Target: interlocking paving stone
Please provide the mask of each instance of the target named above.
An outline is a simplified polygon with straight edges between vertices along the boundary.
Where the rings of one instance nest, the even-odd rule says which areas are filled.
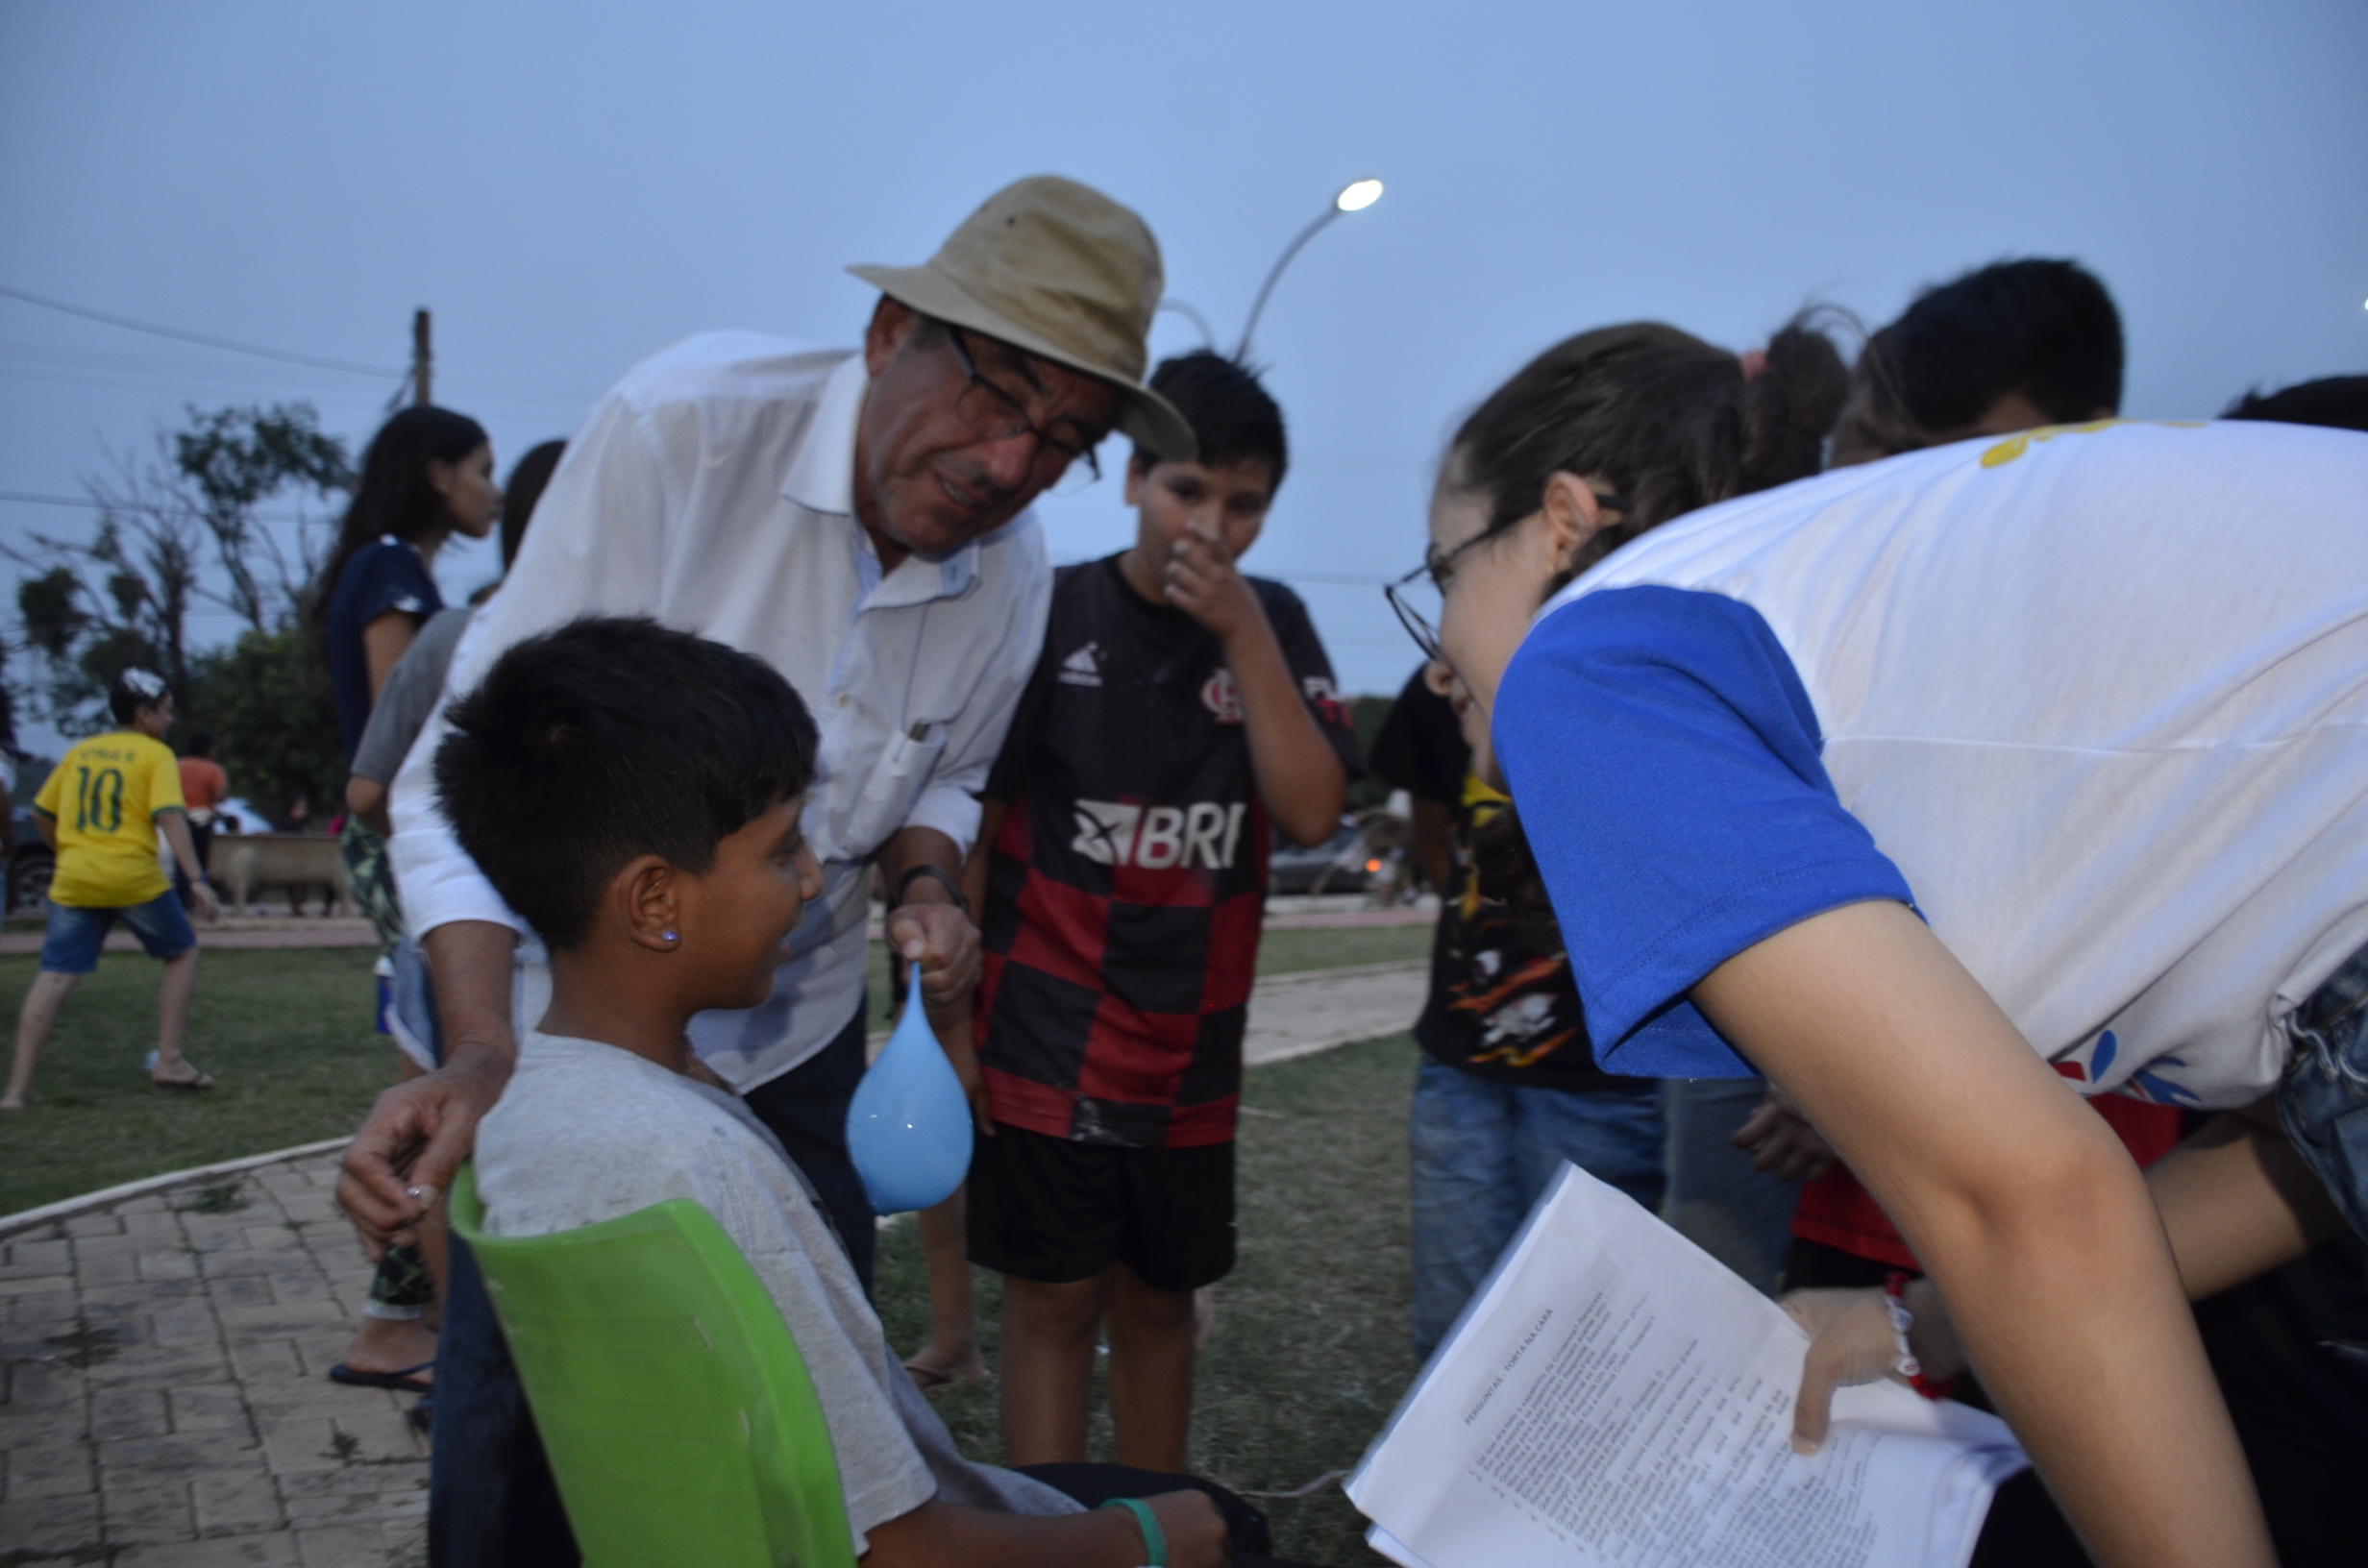
[[[25,1566],[102,1560],[119,1568],[419,1568],[425,1563],[427,1448],[404,1421],[409,1400],[382,1391],[337,1387],[322,1376],[351,1339],[370,1267],[332,1201],[337,1156],[333,1153],[136,1197],[0,1240],[0,1554]]]

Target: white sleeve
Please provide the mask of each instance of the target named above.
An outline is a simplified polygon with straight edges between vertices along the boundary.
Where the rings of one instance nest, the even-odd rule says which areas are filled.
[[[1008,636],[998,642],[995,661],[982,673],[972,698],[949,726],[948,744],[903,825],[935,828],[953,840],[960,853],[967,857],[981,821],[980,795],[994,767],[1044,644],[1053,585],[1042,527],[1032,527],[1013,543],[1019,602]]]
[[[444,712],[456,696],[471,690],[500,652],[525,638],[588,615],[651,615],[659,602],[669,520],[676,514],[663,451],[645,411],[613,391],[594,410],[572,442],[537,507],[522,547],[494,600],[472,622],[455,653],[440,698],[394,779],[388,807],[394,830],[388,849],[407,929],[416,939],[456,920],[481,920],[506,924],[526,935],[529,927],[503,901],[454,837],[436,797],[432,770],[434,754],[449,727]]]

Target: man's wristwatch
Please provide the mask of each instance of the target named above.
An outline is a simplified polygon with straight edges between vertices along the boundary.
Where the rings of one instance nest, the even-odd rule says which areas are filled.
[[[906,894],[913,882],[919,878],[927,877],[940,883],[950,895],[951,904],[967,918],[972,914],[966,895],[956,880],[938,867],[925,863],[909,867],[897,881],[888,906],[891,910],[901,906],[907,901]]]

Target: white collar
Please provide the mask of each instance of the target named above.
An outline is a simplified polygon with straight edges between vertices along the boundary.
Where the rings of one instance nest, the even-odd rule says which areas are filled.
[[[814,512],[845,516],[852,515],[852,476],[856,431],[868,383],[868,372],[860,349],[842,361],[826,379],[802,441],[780,491],[786,499]]]

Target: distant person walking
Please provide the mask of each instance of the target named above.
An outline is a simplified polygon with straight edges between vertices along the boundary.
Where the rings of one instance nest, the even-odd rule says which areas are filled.
[[[185,751],[180,758],[178,770],[187,822],[199,871],[210,875],[210,846],[217,812],[230,792],[228,774],[215,757],[216,744],[210,733],[200,730],[191,735]],[[185,908],[191,901],[191,885],[185,875],[176,878],[178,890]]]
[[[489,438],[477,421],[448,409],[424,404],[398,411],[376,433],[364,456],[361,477],[314,599],[315,635],[331,677],[344,750],[351,762],[381,693],[430,620],[445,607],[432,570],[435,556],[455,533],[476,540],[490,533],[504,506]],[[437,1341],[428,1317],[437,1293],[427,1255],[419,1246],[387,1248],[377,1269],[358,1333],[330,1378],[340,1383],[425,1393]],[[339,843],[356,901],[371,918],[390,949],[402,935],[402,917],[381,833],[350,812],[344,819]]]
[[[189,1090],[211,1090],[214,1080],[186,1061],[182,1051],[196,980],[197,938],[158,860],[155,836],[160,827],[202,918],[210,922],[220,912],[190,840],[175,756],[161,742],[173,720],[173,698],[161,677],[136,667],[121,674],[110,688],[110,705],[118,727],[74,745],[38,792],[33,809],[37,825],[58,856],[40,970],[21,1009],[11,1076],[0,1110],[24,1110],[35,1071],[62,1006],[82,976],[94,972],[107,931],[119,919],[164,966],[160,988],[158,1042],[150,1076],[159,1087]]]

